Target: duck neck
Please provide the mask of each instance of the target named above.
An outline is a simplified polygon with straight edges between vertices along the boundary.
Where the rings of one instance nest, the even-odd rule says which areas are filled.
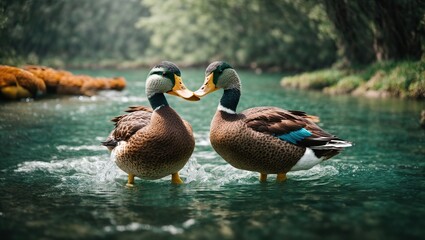
[[[154,110],[158,110],[160,108],[164,106],[168,106],[168,103],[163,93],[156,93],[147,98],[149,101],[151,106]]]
[[[221,111],[226,112],[230,114],[236,114],[236,110],[240,97],[241,93],[239,89],[235,88],[231,88],[233,89],[225,89],[222,97],[220,100],[220,105],[219,103],[218,110]]]

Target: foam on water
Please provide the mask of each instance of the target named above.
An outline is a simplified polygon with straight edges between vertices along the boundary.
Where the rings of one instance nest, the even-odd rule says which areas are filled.
[[[96,156],[73,158],[61,160],[53,160],[49,162],[33,161],[19,164],[15,172],[20,173],[42,172],[47,174],[51,174],[61,178],[63,184],[67,184],[67,181],[79,180],[79,184],[87,184],[108,183],[125,180],[127,175],[117,167],[113,161],[107,160],[107,156],[100,157]],[[237,169],[228,164],[218,165],[209,164],[201,165],[197,162],[195,158],[191,158],[184,168],[179,172],[185,183],[206,184],[212,187],[221,186],[225,184],[254,184],[258,182],[258,173]],[[299,181],[307,181],[316,180],[326,176],[333,176],[339,173],[335,167],[331,166],[322,166],[318,165],[309,170],[293,172],[288,173],[288,177],[292,180]],[[168,176],[158,181],[169,181]]]
[[[78,151],[82,150],[97,151],[105,151],[105,147],[100,145],[96,145],[82,146],[72,146],[60,145],[55,147],[58,148],[56,149],[63,151]]]
[[[38,173],[47,174],[59,180],[57,187],[61,188],[65,187],[71,190],[78,190],[85,187],[89,190],[93,185],[100,187],[112,184],[119,184],[120,179],[126,179],[126,174],[116,167],[115,163],[109,160],[109,156],[105,155],[100,156],[89,156],[59,160],[52,160],[48,162],[36,161],[30,161],[19,164],[15,170],[16,173],[22,173],[29,174]]]
[[[210,146],[209,133],[210,132],[207,131],[203,132],[195,132],[194,135],[196,143],[196,146]]]
[[[29,174],[38,172],[48,174],[53,177],[60,179],[58,187],[65,187],[78,189],[85,188],[90,189],[94,184],[98,187],[107,187],[111,184],[119,186],[123,186],[127,178],[127,174],[118,168],[113,160],[113,156],[106,154],[101,154],[94,156],[88,156],[60,159],[52,158],[52,160],[47,162],[41,161],[29,161],[18,164],[14,172]],[[231,184],[258,184],[258,173],[237,169],[226,163],[213,151],[196,151],[185,166],[180,172],[180,174],[184,182],[192,187],[201,187],[215,190],[224,185]],[[340,172],[333,166],[325,165],[318,165],[309,170],[292,172],[288,173],[288,177],[292,180],[297,181],[310,181],[332,176],[336,175]],[[92,145],[84,146],[76,146],[58,145],[57,149],[63,151],[77,151],[86,150],[94,152],[105,151],[104,147]],[[169,181],[169,176],[153,181],[165,183]],[[198,163],[198,159],[202,159],[202,164]]]
[[[174,235],[182,234],[187,229],[194,225],[197,222],[193,219],[189,219],[184,222],[180,224],[177,226],[171,225],[157,226],[135,222],[130,223],[126,225],[116,225],[108,226],[104,227],[104,231],[108,233],[111,232],[131,232],[143,230],[159,233],[165,232]]]
[[[102,91],[97,94],[98,95],[92,96],[79,96],[71,97],[70,99],[71,101],[86,102],[100,102],[109,101],[111,102],[118,101],[126,103],[131,102],[136,102],[140,103],[143,102],[147,102],[147,98],[143,96],[128,96],[128,92],[124,91],[125,92],[109,91]]]
[[[321,165],[319,164],[308,170],[302,171],[298,171],[290,172],[286,175],[294,180],[299,181],[308,181],[315,180],[319,179],[323,177],[328,177],[337,175],[339,172],[335,167],[327,165]]]
[[[218,154],[216,154],[216,153],[212,151],[207,151],[208,150],[204,151],[198,151],[194,152],[192,156],[195,157],[200,158],[198,159],[212,160],[218,158]]]
[[[207,182],[208,182],[210,176],[209,175],[205,170],[203,166],[198,163],[194,157],[191,157],[188,162],[185,166],[180,172],[181,177],[183,178],[185,183],[198,182],[202,183]]]

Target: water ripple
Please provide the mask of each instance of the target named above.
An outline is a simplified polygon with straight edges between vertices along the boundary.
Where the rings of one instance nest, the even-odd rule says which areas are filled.
[[[317,165],[312,168],[308,170],[304,171],[298,171],[290,172],[286,175],[292,179],[298,181],[306,181],[317,180],[323,177],[328,177],[337,175],[339,172],[335,167],[326,165],[325,166],[319,165]]]
[[[99,151],[105,151],[105,147],[100,145],[93,145],[85,146],[87,145],[79,146],[72,146],[60,145],[55,147],[58,148],[56,149],[63,151],[78,151],[82,150]]]
[[[151,231],[155,233],[169,233],[173,235],[181,234],[184,233],[184,230],[189,228],[197,222],[193,219],[188,219],[188,220],[182,223],[180,227],[175,226],[173,225],[155,226],[148,224],[146,224],[135,222],[130,223],[126,225],[116,225],[108,226],[104,227],[104,231],[108,233],[119,232],[133,232],[142,230]]]
[[[126,96],[127,92],[106,91],[102,91],[104,92],[100,92],[98,95],[92,96],[79,96],[71,97],[69,101],[87,102],[99,102],[110,101],[108,102],[118,101],[126,103],[129,102],[138,102],[138,103],[147,101],[147,97],[131,96]]]

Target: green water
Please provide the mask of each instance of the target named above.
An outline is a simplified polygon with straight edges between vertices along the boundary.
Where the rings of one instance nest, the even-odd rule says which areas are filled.
[[[148,70],[134,71],[79,71],[86,74],[107,76],[122,75],[128,79],[128,88],[122,92],[104,92],[94,97],[51,97],[30,101],[0,103],[0,236],[12,239],[96,239],[100,238],[139,239],[384,239],[422,239],[425,232],[425,181],[425,131],[418,128],[419,113],[425,106],[424,102],[361,99],[344,96],[331,97],[319,93],[284,90],[279,85],[280,75],[258,75],[248,72],[239,72],[243,82],[242,97],[238,110],[264,105],[271,105],[289,109],[297,109],[321,116],[321,127],[341,137],[354,142],[355,146],[330,160],[309,170],[289,173],[287,181],[282,184],[275,183],[272,175],[267,183],[258,183],[258,174],[235,169],[228,165],[212,150],[208,140],[209,123],[217,107],[221,90],[209,95],[198,102],[188,102],[167,94],[170,105],[192,124],[195,133],[196,147],[193,155],[181,174],[185,184],[180,186],[171,185],[169,177],[154,181],[136,180],[135,188],[125,188],[126,175],[110,161],[107,150],[100,145],[112,128],[111,118],[122,113],[128,106],[148,104],[144,94],[144,80]],[[183,79],[188,87],[195,91],[203,82],[203,70],[183,70]]]

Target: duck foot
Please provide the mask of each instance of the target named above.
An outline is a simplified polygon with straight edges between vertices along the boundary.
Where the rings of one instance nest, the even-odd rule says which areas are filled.
[[[174,184],[182,184],[184,183],[179,176],[179,173],[177,172],[175,173],[173,173],[172,176],[171,182]]]
[[[260,174],[260,179],[259,177],[260,182],[266,182],[267,180],[267,174],[261,173]]]
[[[134,181],[135,175],[133,174],[128,174],[128,181],[126,185],[128,187],[133,187],[134,185]]]
[[[276,181],[279,182],[283,182],[287,179],[286,174],[287,173],[279,173],[278,175],[277,173]]]

